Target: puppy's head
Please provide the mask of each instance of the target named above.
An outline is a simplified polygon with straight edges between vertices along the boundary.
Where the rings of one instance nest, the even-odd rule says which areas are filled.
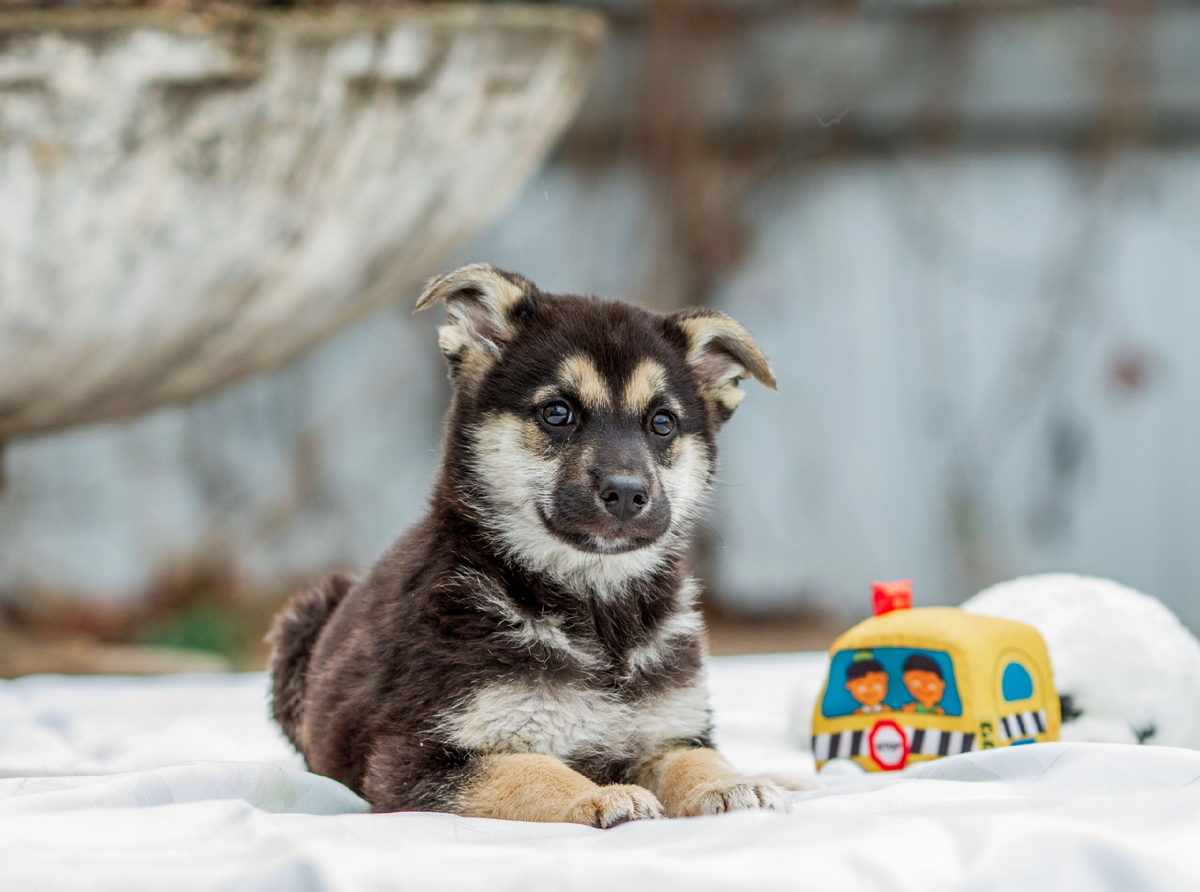
[[[419,310],[444,300],[450,319],[438,338],[451,368],[456,396],[448,430],[446,467],[456,492],[468,503],[505,553],[530,568],[572,582],[593,582],[602,587],[650,572],[681,544],[709,487],[715,468],[714,436],[742,398],[739,380],[753,376],[774,389],[775,381],[764,356],[744,328],[721,312],[699,309],[664,316],[622,303],[543,293],[525,279],[479,263],[432,280],[417,304]]]

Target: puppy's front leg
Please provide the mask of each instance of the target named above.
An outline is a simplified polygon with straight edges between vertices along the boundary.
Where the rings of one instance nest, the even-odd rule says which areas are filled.
[[[633,785],[598,785],[552,756],[531,754],[506,754],[478,757],[473,763],[473,770],[457,800],[455,810],[459,815],[539,822],[565,822],[607,828],[632,820],[665,818],[662,806],[652,793],[642,787]]]
[[[656,794],[670,817],[698,816],[738,810],[764,809],[791,812],[791,803],[785,792],[772,781],[761,778],[748,778],[737,773],[718,752],[709,748],[693,747],[667,750],[650,762],[640,776],[642,783]]]

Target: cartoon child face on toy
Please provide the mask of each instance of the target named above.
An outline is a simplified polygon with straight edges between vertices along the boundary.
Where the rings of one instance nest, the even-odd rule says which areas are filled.
[[[845,688],[860,705],[853,714],[869,714],[881,712],[886,708],[882,702],[887,694],[889,679],[887,672],[868,650],[855,654],[853,661],[847,669]]]
[[[930,657],[920,654],[911,654],[905,661],[903,667],[903,680],[914,701],[906,704],[902,707],[903,711],[923,714],[945,715],[945,710],[940,704],[946,685],[940,666]]]

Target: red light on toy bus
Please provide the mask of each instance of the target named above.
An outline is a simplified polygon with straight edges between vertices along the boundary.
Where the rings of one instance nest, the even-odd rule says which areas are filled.
[[[900,609],[912,609],[912,579],[872,583],[873,601],[873,609],[874,615],[879,616]]]

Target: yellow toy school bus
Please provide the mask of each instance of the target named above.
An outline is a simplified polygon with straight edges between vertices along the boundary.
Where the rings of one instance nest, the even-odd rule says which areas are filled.
[[[833,642],[829,674],[814,711],[813,748],[818,770],[832,760],[848,760],[869,771],[898,770],[914,762],[994,747],[1058,740],[1060,710],[1047,649],[1037,629],[1022,623],[969,613],[953,608],[912,609],[901,606],[858,624]]]

